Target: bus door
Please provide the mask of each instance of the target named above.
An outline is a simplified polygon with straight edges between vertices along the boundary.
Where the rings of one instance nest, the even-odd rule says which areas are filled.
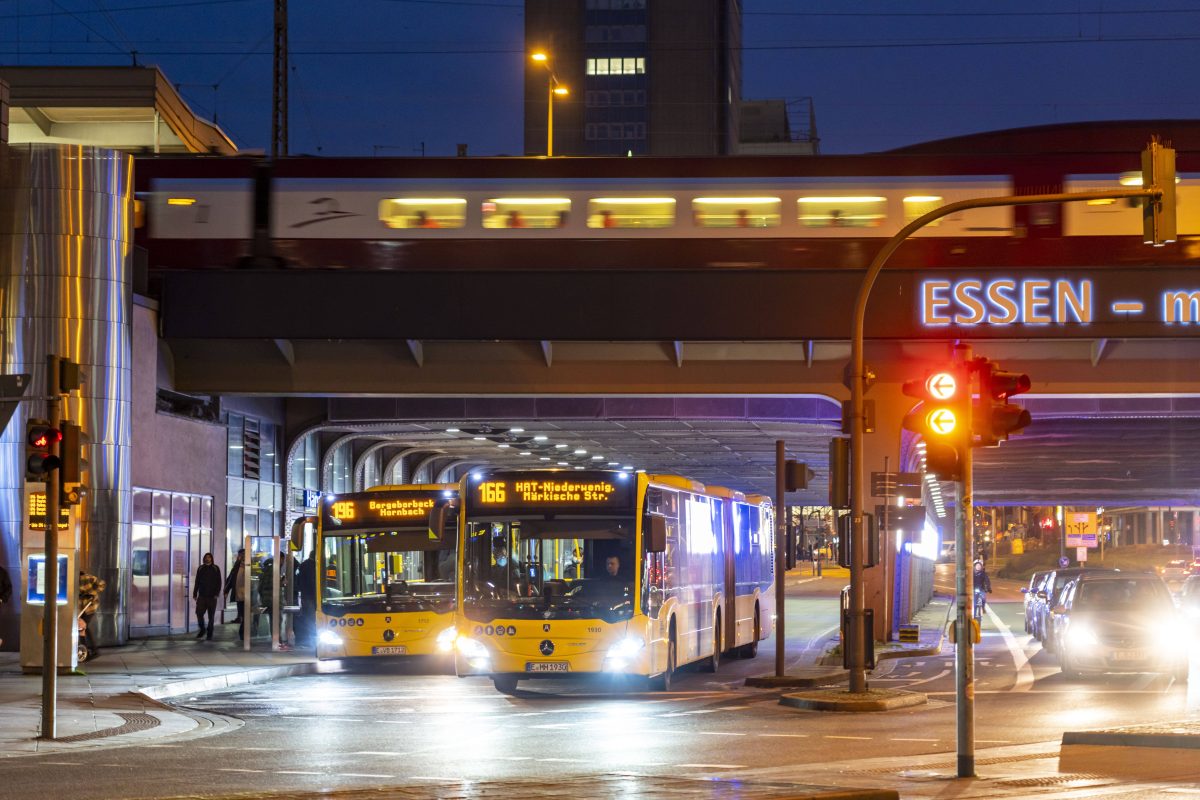
[[[737,634],[737,627],[739,616],[736,577],[736,561],[738,553],[736,548],[734,516],[736,513],[737,503],[727,500],[714,500],[719,510],[713,516],[719,528],[718,536],[723,567],[723,577],[725,604],[723,627],[724,649],[729,650],[736,646]]]

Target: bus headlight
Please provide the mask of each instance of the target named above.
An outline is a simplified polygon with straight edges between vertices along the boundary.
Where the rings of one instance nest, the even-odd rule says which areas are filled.
[[[454,644],[460,654],[466,659],[469,666],[474,669],[485,670],[490,667],[490,654],[486,646],[476,640],[460,636],[454,640]]]
[[[318,642],[319,646],[331,648],[342,646],[343,641],[341,637],[332,631],[327,630],[321,630],[318,636]]]
[[[436,643],[437,649],[441,652],[450,652],[454,647],[457,636],[457,630],[452,626],[445,629],[439,633],[436,639]]]
[[[639,654],[645,647],[644,641],[634,637],[627,637],[610,646],[606,653],[603,666],[604,670],[621,670],[628,666]]]

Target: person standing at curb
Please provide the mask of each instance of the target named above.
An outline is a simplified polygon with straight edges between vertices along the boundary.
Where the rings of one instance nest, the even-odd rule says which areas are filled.
[[[11,603],[12,593],[12,584],[7,571],[4,567],[0,566],[0,613],[3,613],[3,607]],[[0,645],[3,645],[3,639],[0,639]]]
[[[99,607],[99,599],[106,587],[106,582],[82,570],[79,575],[78,594],[79,613],[83,622],[84,640],[89,660],[98,654],[90,629],[90,622]]]
[[[198,626],[197,639],[205,638],[210,641],[213,637],[213,627],[218,597],[222,594],[222,582],[220,570],[215,564],[212,552],[203,555],[203,563],[198,567],[194,582],[193,595]],[[207,629],[204,620],[205,612],[208,616]]]
[[[298,619],[297,634],[297,643],[304,646],[313,646],[314,642],[317,603],[316,598],[317,573],[315,554],[314,549],[299,567],[297,571],[297,587],[299,591],[301,611]]]
[[[236,560],[227,577],[224,587],[224,593],[228,599],[231,594],[237,605],[237,618],[235,622],[239,623],[238,638],[243,638],[245,621],[245,589],[243,577],[243,571],[245,567],[245,549],[239,549]]]

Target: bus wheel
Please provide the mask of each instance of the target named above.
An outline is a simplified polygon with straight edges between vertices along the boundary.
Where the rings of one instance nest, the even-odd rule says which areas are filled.
[[[498,675],[493,677],[494,686],[496,690],[504,694],[511,695],[515,694],[518,683],[518,678],[511,675]]]
[[[742,646],[739,651],[741,658],[751,659],[756,657],[758,653],[760,634],[761,632],[759,614],[759,609],[756,605],[754,616],[753,638],[751,642]]]
[[[713,654],[702,662],[703,671],[711,673],[716,673],[719,669],[722,647],[722,637],[721,618],[719,613],[715,620],[714,629]]]
[[[666,668],[662,674],[651,679],[650,684],[652,690],[666,692],[672,689],[674,674],[677,662],[677,648],[674,622],[672,621],[668,642],[667,661]]]

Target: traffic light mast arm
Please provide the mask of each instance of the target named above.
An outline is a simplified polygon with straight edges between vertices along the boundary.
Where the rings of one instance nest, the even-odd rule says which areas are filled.
[[[851,484],[852,556],[850,570],[851,583],[849,617],[849,691],[866,692],[865,643],[862,623],[865,607],[865,588],[863,578],[862,558],[865,539],[863,534],[864,484],[865,475],[863,429],[865,359],[864,354],[864,331],[867,302],[875,282],[890,257],[909,236],[930,223],[948,215],[969,209],[1131,198],[1151,198],[1157,203],[1164,195],[1161,187],[1154,185],[1140,188],[1098,190],[1086,192],[976,198],[954,202],[930,211],[907,224],[884,244],[869,266],[856,296],[852,327],[851,358]]]

